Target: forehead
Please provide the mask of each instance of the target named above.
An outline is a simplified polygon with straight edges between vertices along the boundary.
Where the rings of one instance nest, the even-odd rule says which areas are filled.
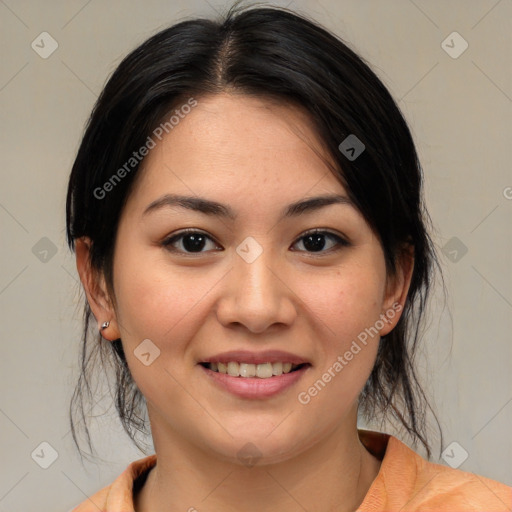
[[[213,197],[219,201],[248,206],[255,203],[278,204],[290,202],[298,197],[320,193],[334,193],[345,194],[345,190],[328,165],[335,165],[317,134],[309,116],[302,108],[273,100],[242,95],[222,93],[198,98],[196,106],[180,116],[179,121],[156,143],[142,163],[134,193],[133,201],[147,202],[164,193],[179,193]]]

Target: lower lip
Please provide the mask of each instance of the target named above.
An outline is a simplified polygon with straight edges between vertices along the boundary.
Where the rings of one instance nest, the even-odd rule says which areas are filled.
[[[309,364],[295,371],[282,375],[264,379],[258,378],[235,377],[225,374],[213,371],[201,365],[198,365],[215,384],[221,388],[241,398],[252,399],[262,399],[274,396],[288,388],[300,380],[310,367]]]

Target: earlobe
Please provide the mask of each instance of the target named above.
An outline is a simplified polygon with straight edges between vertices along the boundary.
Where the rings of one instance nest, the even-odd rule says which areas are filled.
[[[115,311],[112,302],[109,297],[104,277],[92,268],[90,261],[90,255],[92,243],[89,238],[85,237],[75,240],[76,263],[81,282],[85,292],[90,307],[98,324],[98,329],[102,337],[109,340],[114,340],[120,338],[119,330],[117,325]]]
[[[400,258],[397,264],[395,275],[387,281],[386,296],[383,305],[382,316],[386,318],[384,327],[380,331],[380,337],[389,334],[397,324],[402,314],[406,301],[412,278],[414,266],[414,247],[409,245],[403,250]]]

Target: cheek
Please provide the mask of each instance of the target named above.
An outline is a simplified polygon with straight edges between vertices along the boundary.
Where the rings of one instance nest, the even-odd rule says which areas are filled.
[[[186,358],[189,340],[192,340],[203,323],[209,296],[219,279],[218,273],[191,267],[174,268],[166,259],[164,254],[148,254],[147,250],[138,250],[134,247],[118,257],[115,262],[114,284],[118,301],[116,314],[119,321],[124,345],[133,350],[143,339],[150,339],[159,347],[163,355],[170,355],[168,363],[174,368],[178,361]]]
[[[335,340],[339,348],[348,343],[362,331],[374,325],[378,319],[381,312],[384,287],[384,277],[380,271],[371,267],[362,267],[354,265],[337,271],[333,274],[316,280],[314,284],[308,283],[302,291],[303,296],[312,315],[321,321],[330,338]]]
[[[307,386],[313,386],[304,389],[303,401],[310,399],[314,403],[313,408],[318,407],[318,414],[322,414],[328,402],[327,409],[341,414],[354,403],[362,389],[374,365],[380,337],[375,327],[381,313],[382,299],[385,280],[384,267],[379,265],[379,260],[372,260],[363,265],[362,259],[359,264],[348,265],[337,270],[334,274],[315,281],[316,285],[312,287],[303,286],[303,297],[307,298],[307,304],[311,317],[319,330],[317,339],[323,340],[317,347],[317,352],[321,354],[318,367]]]
[[[148,256],[134,244],[125,244],[127,249],[115,257],[114,264],[114,288],[116,292],[117,304],[116,314],[123,337],[123,342],[131,345],[146,338],[153,339],[160,339],[162,331],[171,329],[173,322],[181,315],[188,302],[187,288],[180,286],[181,281],[168,273],[162,272],[162,262],[148,262]]]
[[[187,402],[183,394],[183,388],[176,382],[183,382],[186,369],[182,363],[188,347],[188,340],[192,339],[200,324],[198,304],[208,289],[203,281],[199,286],[186,272],[172,272],[163,260],[148,262],[136,250],[125,250],[124,255],[118,257],[115,262],[114,285],[118,299],[116,314],[120,327],[123,346],[131,373],[138,387],[149,402],[157,403],[161,400],[177,403],[186,411]],[[138,346],[145,347],[145,352],[150,352],[150,364],[146,366],[140,358],[142,353]],[[140,345],[145,340],[150,340],[152,344]]]

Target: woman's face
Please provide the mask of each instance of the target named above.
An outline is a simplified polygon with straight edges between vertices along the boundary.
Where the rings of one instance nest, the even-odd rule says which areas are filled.
[[[198,104],[150,151],[120,220],[114,258],[114,287],[117,308],[112,313],[112,327],[118,330],[134,380],[146,398],[154,436],[185,442],[223,459],[239,461],[247,442],[267,461],[284,460],[312,446],[346,425],[355,426],[357,399],[374,365],[379,337],[390,331],[400,317],[395,302],[403,297],[404,282],[387,283],[384,256],[379,241],[317,153],[325,155],[306,116],[297,109],[246,96],[223,94],[198,98]],[[218,360],[263,364],[259,366],[241,365],[244,372],[280,372],[279,362],[307,362],[303,369],[267,379],[225,375],[205,368],[201,363]],[[172,195],[188,196],[224,205],[204,211],[181,207],[166,200]],[[289,207],[325,194],[341,196],[341,201],[320,207]],[[393,318],[385,321],[381,315],[391,311]],[[222,357],[228,351],[247,352]],[[187,228],[195,233],[178,237]],[[310,230],[321,231],[308,239]],[[228,208],[232,216],[219,214]]]

